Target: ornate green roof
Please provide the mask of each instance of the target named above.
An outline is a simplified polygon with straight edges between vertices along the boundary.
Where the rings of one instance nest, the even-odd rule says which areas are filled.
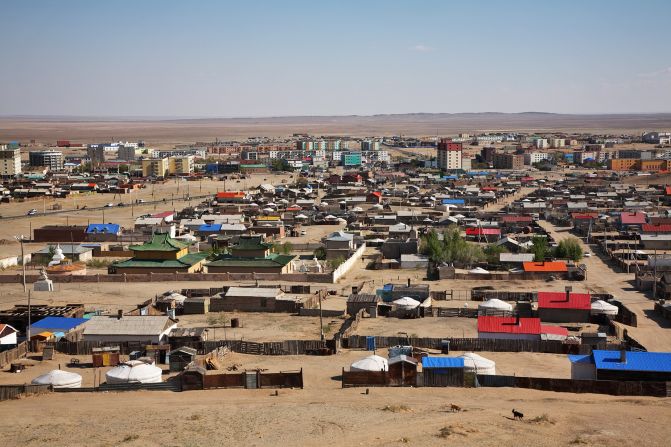
[[[250,237],[240,237],[238,244],[231,247],[230,248],[234,250],[266,250],[272,248],[272,244],[267,243],[263,241],[263,236],[254,236]]]
[[[127,268],[155,268],[162,269],[160,268],[170,269],[190,267],[200,262],[207,257],[208,253],[206,252],[202,252],[198,253],[194,253],[186,255],[176,260],[142,260],[130,259],[112,264],[116,267]]]
[[[179,251],[189,246],[187,244],[172,238],[166,233],[163,234],[155,234],[152,236],[152,240],[141,245],[135,245],[129,246],[129,249],[133,251]]]
[[[228,255],[223,255],[216,260],[207,263],[206,266],[223,267],[284,267],[296,257],[295,255],[270,254],[267,258],[245,258],[235,257]]]

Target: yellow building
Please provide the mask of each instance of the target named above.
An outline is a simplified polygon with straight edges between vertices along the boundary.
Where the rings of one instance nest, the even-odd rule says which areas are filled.
[[[144,177],[164,177],[170,174],[169,168],[170,164],[168,158],[159,158],[155,159],[142,159],[142,171]]]
[[[182,156],[178,157],[169,157],[169,173],[172,175],[187,175],[193,173],[194,169],[194,156]]]

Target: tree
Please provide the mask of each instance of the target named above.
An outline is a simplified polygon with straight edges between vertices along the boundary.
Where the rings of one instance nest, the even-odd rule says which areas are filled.
[[[420,253],[427,255],[430,262],[436,265],[443,263],[455,263],[463,265],[468,265],[485,259],[484,253],[481,247],[476,244],[467,242],[461,235],[458,227],[454,226],[450,226],[443,234],[442,240],[434,230],[429,231],[422,239],[420,245]]]
[[[270,167],[272,171],[289,171],[291,170],[287,161],[288,160],[282,159],[275,159],[271,161]]]
[[[335,270],[336,269],[347,260],[342,256],[338,256],[338,257],[329,261],[331,268]]]
[[[493,264],[500,264],[500,254],[508,251],[505,246],[501,245],[491,244],[485,247],[483,251],[485,256],[488,263]]]
[[[548,245],[547,238],[542,236],[534,236],[532,239],[532,246],[530,252],[534,254],[534,261],[538,262],[542,262],[550,255],[551,251]]]
[[[567,239],[560,241],[558,245],[555,250],[555,257],[565,259],[569,259],[577,262],[582,258],[583,254],[582,248],[579,242],[576,238],[567,238]]]
[[[120,165],[118,170],[120,174],[121,173],[125,173],[129,172],[130,168],[129,165],[125,164],[121,164],[123,165]]]
[[[319,260],[323,260],[326,259],[326,251],[324,247],[319,247],[313,252],[313,256]]]

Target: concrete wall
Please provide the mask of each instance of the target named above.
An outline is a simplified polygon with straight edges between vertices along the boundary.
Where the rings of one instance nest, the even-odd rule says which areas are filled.
[[[333,282],[336,283],[341,278],[353,267],[355,263],[359,261],[365,251],[366,247],[365,243],[358,248],[354,254],[336,269],[333,273]]]

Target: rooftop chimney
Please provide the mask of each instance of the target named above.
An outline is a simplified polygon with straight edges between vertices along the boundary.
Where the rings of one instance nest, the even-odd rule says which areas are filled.
[[[565,301],[568,302],[570,301],[570,294],[572,290],[572,287],[570,286],[566,286],[565,289],[566,293],[565,297]]]
[[[627,350],[624,349],[620,350],[620,363],[626,364],[627,362],[627,356],[626,351]]]
[[[123,318],[123,310],[121,309],[118,310],[117,319],[119,320]]]
[[[407,280],[407,286],[410,287],[411,285],[411,280],[409,277]]]

